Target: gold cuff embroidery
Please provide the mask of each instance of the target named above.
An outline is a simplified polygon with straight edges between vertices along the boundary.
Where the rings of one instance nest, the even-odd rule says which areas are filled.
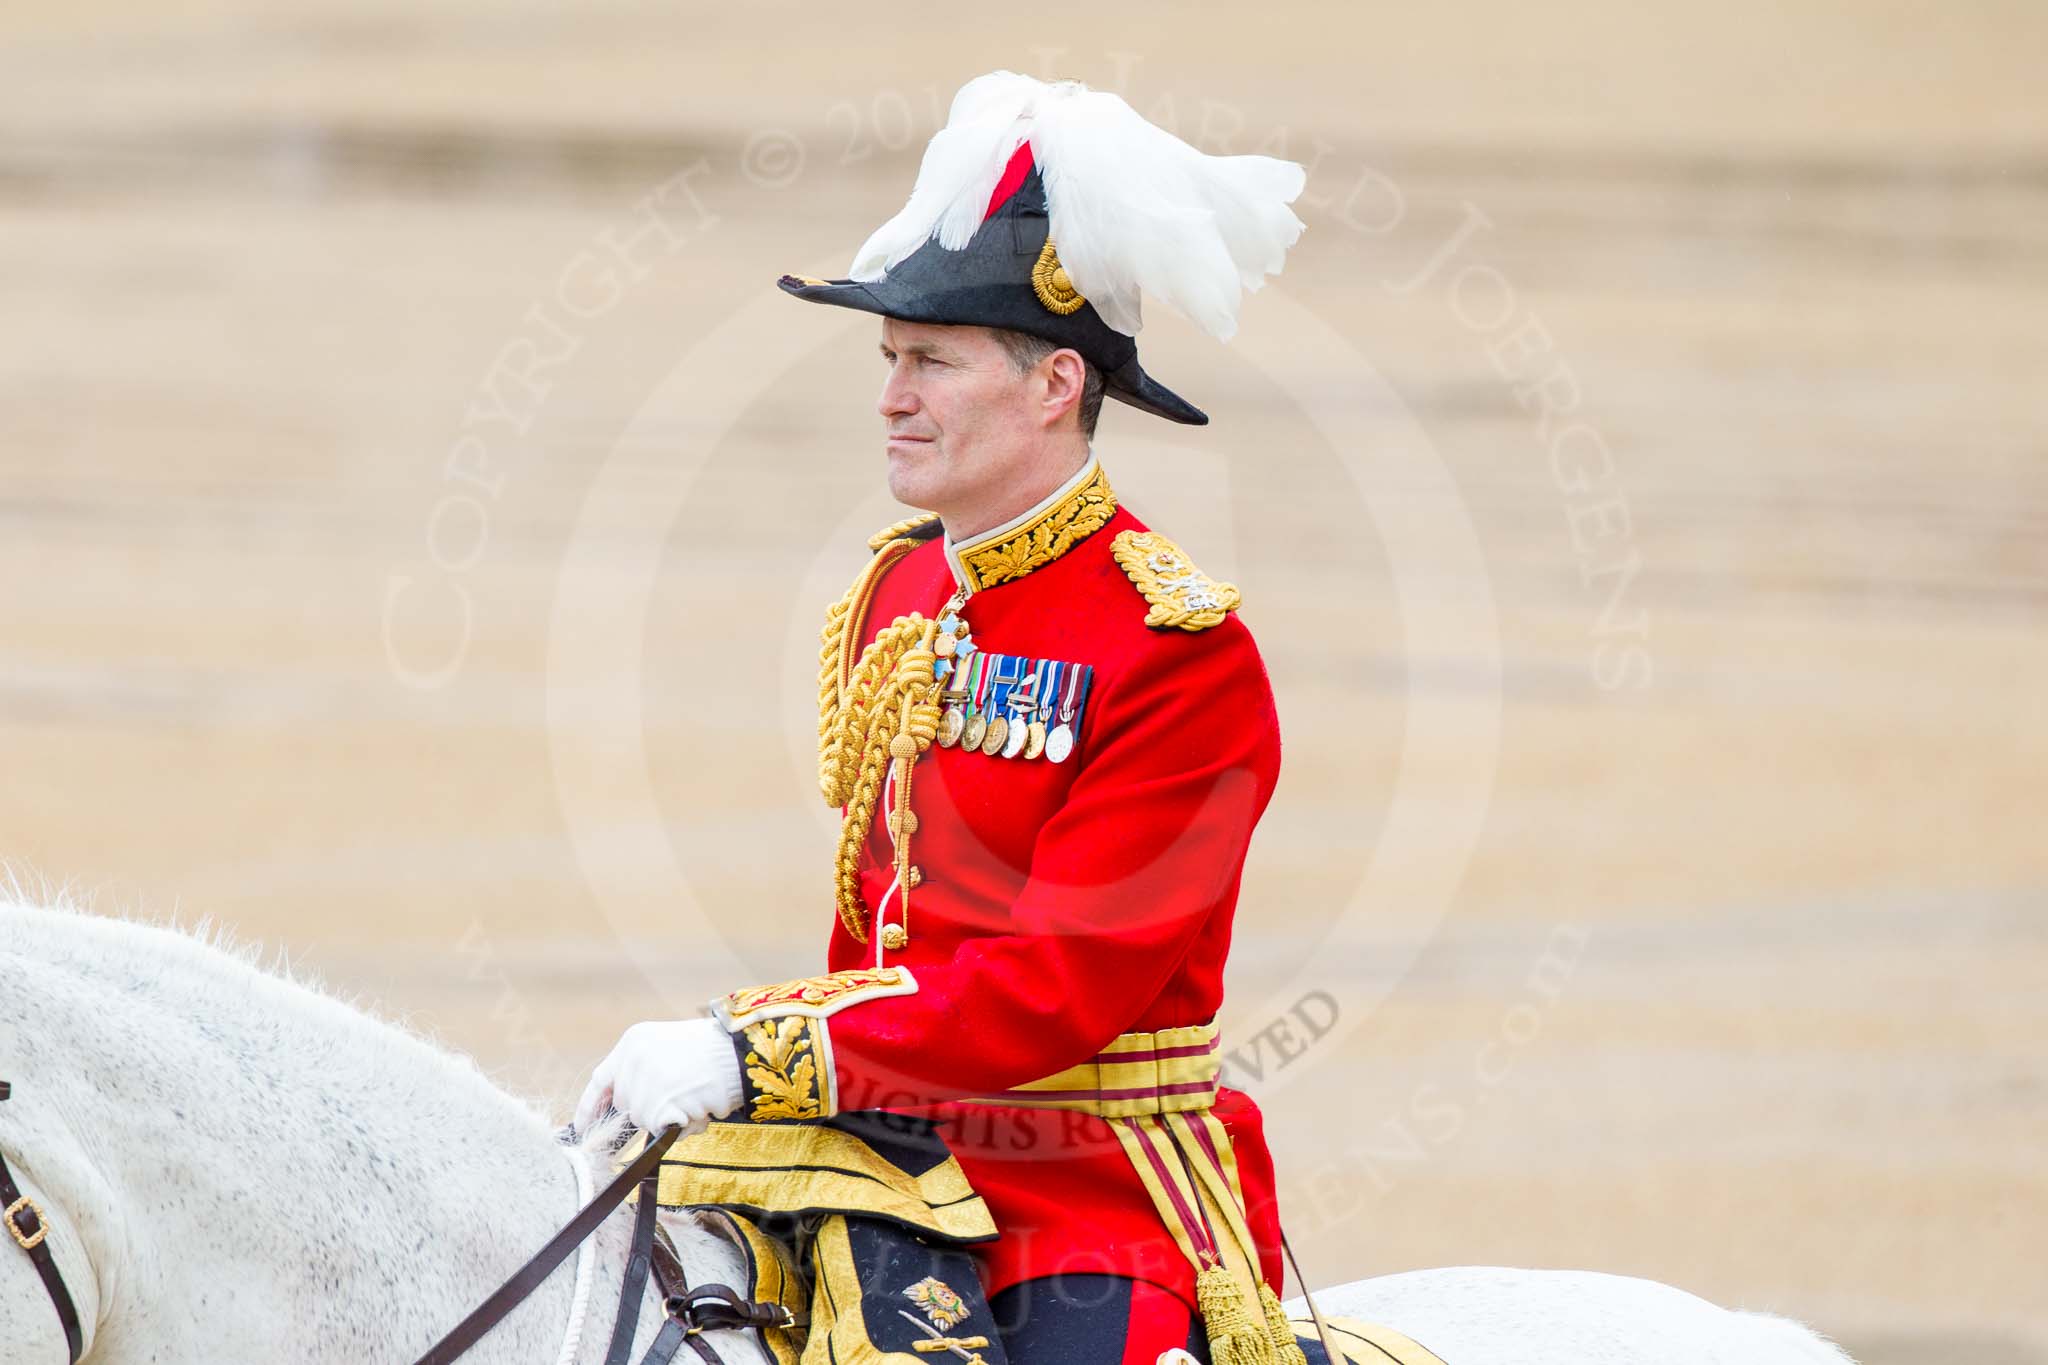
[[[830,1071],[822,1059],[824,1030],[819,1021],[797,1016],[780,1019],[765,1019],[744,1029],[746,1050],[742,1057],[743,1101],[753,1122],[818,1119],[833,1113],[828,1100],[821,1095],[821,1085],[830,1090]]]
[[[841,1009],[864,1000],[914,993],[918,985],[907,967],[895,966],[848,969],[776,984],[734,991],[712,1003],[713,1011],[729,1031],[737,1032],[758,1019],[793,1015],[822,1019]]]
[[[1178,545],[1160,533],[1123,531],[1111,542],[1114,556],[1150,604],[1144,623],[1148,628],[1198,631],[1220,624],[1227,614],[1241,606],[1241,595],[1236,585],[1214,581],[1195,567]]]

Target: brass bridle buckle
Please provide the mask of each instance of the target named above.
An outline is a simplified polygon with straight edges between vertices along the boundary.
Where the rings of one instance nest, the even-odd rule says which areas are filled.
[[[4,1221],[10,1234],[24,1251],[32,1250],[45,1240],[48,1230],[48,1221],[40,1205],[26,1195],[21,1195],[0,1214],[0,1221]],[[25,1212],[33,1221],[33,1231],[26,1231],[20,1220]]]

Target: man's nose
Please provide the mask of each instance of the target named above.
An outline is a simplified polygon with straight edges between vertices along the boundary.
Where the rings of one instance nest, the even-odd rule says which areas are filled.
[[[901,415],[911,415],[918,411],[919,405],[915,391],[906,378],[902,367],[892,367],[880,393],[877,403],[877,410],[885,419]]]

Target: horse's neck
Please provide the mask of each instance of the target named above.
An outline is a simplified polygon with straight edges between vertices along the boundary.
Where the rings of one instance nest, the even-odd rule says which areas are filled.
[[[569,1219],[578,1201],[576,1176],[541,1119],[460,1061],[306,989],[256,971],[175,935],[136,926],[66,925],[10,919],[0,950],[23,954],[11,967],[36,983],[34,1013],[0,1010],[0,1048],[18,1088],[0,1115],[0,1140],[47,1194],[59,1244],[75,1239],[65,1272],[93,1338],[93,1364],[273,1359],[284,1347],[306,1365],[408,1359],[443,1334]],[[480,1365],[551,1365],[569,1319],[573,1260],[506,1318],[468,1358]],[[590,1313],[578,1361],[600,1361],[616,1307],[631,1225],[614,1215],[595,1238]],[[648,1294],[639,1306],[645,1341],[659,1308]],[[127,943],[119,928],[156,942]]]

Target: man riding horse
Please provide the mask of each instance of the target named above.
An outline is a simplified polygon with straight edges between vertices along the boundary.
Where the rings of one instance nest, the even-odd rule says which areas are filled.
[[[1012,1361],[1147,1362],[1173,1347],[1228,1361],[1299,1360],[1273,1291],[1283,1276],[1273,1172],[1256,1105],[1218,1082],[1221,986],[1247,844],[1278,779],[1280,745],[1269,681],[1230,584],[1207,577],[1181,548],[1121,504],[1093,441],[1104,395],[1174,422],[1203,425],[1207,416],[1144,372],[1133,341],[1147,295],[1227,339],[1244,289],[1258,287],[1300,234],[1301,167],[1267,157],[1209,157],[1144,120],[1114,95],[997,71],[965,85],[927,150],[909,204],[863,245],[846,280],[783,275],[779,286],[795,297],[879,314],[889,491],[922,513],[874,536],[872,558],[827,617],[820,671],[821,788],[844,818],[835,867],[836,916],[822,976],[731,992],[709,1018],[635,1024],[593,1074],[576,1116],[584,1127],[609,1103],[644,1127],[720,1125],[676,1149],[751,1125],[819,1125],[862,1110],[921,1116],[946,1143],[1001,1235],[971,1247],[978,1287],[924,1278],[892,1292],[891,1306],[937,1341],[969,1342],[977,1325]]]

